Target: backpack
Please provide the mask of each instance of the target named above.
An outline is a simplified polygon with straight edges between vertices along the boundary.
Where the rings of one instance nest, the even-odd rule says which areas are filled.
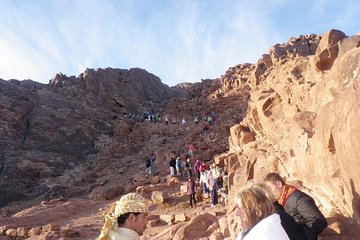
[[[151,162],[150,158],[147,158],[145,161],[146,167],[150,167],[151,166]]]

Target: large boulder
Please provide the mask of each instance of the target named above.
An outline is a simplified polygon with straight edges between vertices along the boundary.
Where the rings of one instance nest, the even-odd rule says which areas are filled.
[[[330,70],[333,64],[338,55],[339,48],[337,43],[341,40],[345,38],[347,36],[341,31],[333,29],[323,35],[315,54],[316,55],[315,60],[315,64],[317,68],[318,69],[323,71],[324,70]]]
[[[218,227],[218,222],[217,217],[211,214],[205,213],[206,214],[201,214],[191,219],[191,221],[180,228],[179,229],[176,233],[173,239],[175,240],[188,239],[199,239],[203,237],[209,237]]]

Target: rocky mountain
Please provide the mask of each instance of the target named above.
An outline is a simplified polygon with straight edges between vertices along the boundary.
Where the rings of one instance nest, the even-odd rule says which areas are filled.
[[[235,239],[239,229],[238,219],[234,214],[233,200],[240,187],[252,180],[261,180],[270,171],[278,172],[293,184],[313,197],[329,222],[329,227],[320,235],[320,239],[356,239],[360,237],[359,155],[356,151],[360,143],[358,122],[360,118],[358,95],[360,59],[360,35],[348,36],[339,30],[331,30],[321,36],[311,34],[289,39],[287,43],[275,45],[254,64],[240,64],[231,68],[218,79],[191,84],[180,84],[172,88],[165,85],[155,76],[140,69],[121,70],[109,69],[87,70],[76,78],[59,74],[47,85],[29,81],[0,81],[0,131],[1,135],[0,170],[0,200],[1,206],[0,235],[33,239],[94,239],[99,233],[97,229],[102,225],[102,216],[112,202],[122,193],[136,191],[158,202],[159,206],[150,216],[149,227],[143,239]],[[218,163],[229,172],[229,200],[210,210],[207,199],[201,200],[197,209],[188,209],[184,199],[181,180],[168,177],[168,159],[177,154],[183,157],[190,142],[195,146],[195,158]],[[153,152],[157,155],[157,176],[144,175],[144,159]],[[202,117],[211,112],[217,113],[216,122],[208,134],[203,132]],[[144,112],[153,112],[162,116],[162,122],[140,121]],[[177,121],[166,126],[164,117]],[[194,117],[201,118],[200,125],[193,122]],[[187,119],[187,124],[179,125],[182,118]]]
[[[56,75],[47,85],[29,81],[0,81],[1,124],[0,129],[1,135],[0,170],[0,207],[12,201],[25,200],[63,195],[72,196],[80,195],[88,191],[81,186],[70,189],[58,183],[59,179],[69,171],[76,171],[77,167],[83,167],[95,160],[104,147],[112,143],[114,136],[114,124],[122,119],[125,114],[134,114],[142,116],[144,111],[160,111],[165,107],[167,102],[176,97],[182,98],[186,93],[180,89],[174,89],[162,84],[159,78],[141,69],[119,70],[121,69],[88,69],[77,77],[70,77],[60,74]],[[126,133],[119,129],[116,138],[124,138]]]

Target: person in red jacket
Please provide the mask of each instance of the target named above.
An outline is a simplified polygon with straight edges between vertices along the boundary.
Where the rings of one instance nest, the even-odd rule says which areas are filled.
[[[324,229],[327,225],[327,221],[316,205],[314,199],[305,193],[299,190],[293,186],[287,185],[283,179],[279,174],[275,173],[270,173],[265,177],[264,181],[270,188],[273,193],[278,200],[278,203],[283,206],[286,212],[294,218],[297,223],[301,224],[304,235],[306,239],[311,240],[317,240],[319,235]]]
[[[199,171],[202,172],[206,170],[208,170],[208,169],[205,163],[203,162],[200,164]]]
[[[190,144],[188,147],[188,155],[191,157],[193,157],[193,152],[195,149],[193,145],[194,144]]]

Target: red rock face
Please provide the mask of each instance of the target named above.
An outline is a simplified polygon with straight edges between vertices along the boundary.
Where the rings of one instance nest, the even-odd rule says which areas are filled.
[[[322,212],[329,217],[329,228],[323,232],[324,239],[336,239],[335,234],[341,234],[347,239],[358,237],[359,229],[354,227],[350,232],[348,223],[354,220],[359,222],[359,184],[359,154],[357,150],[359,144],[358,123],[360,116],[359,95],[358,87],[360,80],[360,69],[358,41],[356,36],[345,38],[345,34],[339,31],[332,30],[323,35],[315,56],[299,57],[290,57],[284,53],[285,59],[273,63],[272,67],[261,76],[257,76],[260,82],[253,78],[248,80],[251,89],[250,93],[251,97],[246,117],[242,122],[231,128],[230,151],[222,157],[230,168],[230,182],[234,183],[231,189],[232,197],[249,180],[262,180],[267,173],[273,171],[278,172],[290,181],[295,180],[300,181],[300,188],[311,195],[316,201]],[[233,81],[237,81],[240,77],[235,74],[227,77]],[[328,51],[326,59],[321,57],[324,51]],[[334,53],[338,49],[342,49],[342,54]],[[238,160],[234,165],[234,155]],[[330,70],[325,72],[319,70]]]
[[[98,157],[103,157],[103,162],[107,161],[109,155],[114,154],[109,158],[115,160],[119,157],[116,152],[112,152],[109,146],[122,144],[124,148],[119,155],[123,156],[135,150],[127,144],[134,142],[141,142],[145,141],[144,133],[135,129],[136,123],[124,118],[124,113],[138,114],[142,117],[143,111],[161,110],[163,105],[173,97],[183,95],[182,89],[172,89],[161,83],[160,79],[144,70],[138,69],[123,70],[115,69],[100,69],[96,71],[88,69],[78,77],[69,77],[59,74],[47,85],[37,83],[30,81],[0,81],[1,90],[0,94],[1,108],[0,120],[2,124],[0,130],[1,139],[0,162],[0,207],[10,202],[21,200],[31,200],[39,197],[51,198],[59,196],[75,196],[90,192],[96,185],[96,172],[81,174],[82,170],[76,169],[92,162]]]
[[[239,221],[233,210],[234,197],[242,186],[251,180],[261,181],[268,172],[277,172],[313,197],[328,220],[330,226],[320,235],[320,239],[356,239],[360,236],[359,154],[357,150],[360,146],[359,111],[360,52],[358,36],[347,37],[340,31],[332,30],[322,36],[308,35],[292,38],[287,43],[275,45],[254,64],[240,64],[231,68],[218,79],[192,84],[186,83],[170,88],[162,84],[157,77],[140,69],[123,70],[111,69],[87,70],[78,77],[68,77],[59,73],[47,86],[30,81],[0,81],[0,144],[0,201],[4,206],[1,213],[7,216],[29,206],[34,206],[11,217],[0,219],[0,234],[11,236],[19,235],[57,239],[64,237],[71,239],[93,239],[99,234],[98,229],[102,224],[102,215],[119,194],[136,191],[159,202],[159,209],[150,217],[149,228],[145,233],[146,237],[157,239],[234,239],[239,232]],[[185,162],[188,145],[193,144],[195,148],[192,164],[198,159],[215,162],[229,171],[229,193],[227,204],[210,209],[208,199],[198,198],[197,209],[188,209],[188,197],[179,191],[184,184],[177,178],[169,177],[169,159],[178,153]],[[162,121],[157,123],[136,121],[128,117],[129,113],[139,113],[141,118],[145,111],[161,113]],[[154,152],[157,156],[154,171],[157,175],[145,175],[144,159]],[[217,113],[216,121],[207,134],[203,132],[204,114],[213,111]],[[177,121],[165,126],[164,117]],[[73,200],[75,196],[92,199]],[[186,118],[186,125],[181,125],[181,118]],[[194,117],[199,117],[199,124],[195,124]],[[43,202],[60,196],[67,197]],[[31,226],[25,222],[34,222]]]

